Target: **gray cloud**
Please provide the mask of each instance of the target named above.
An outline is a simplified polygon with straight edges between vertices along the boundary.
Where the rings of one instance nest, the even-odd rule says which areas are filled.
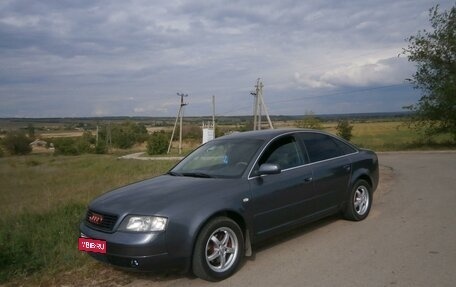
[[[258,77],[262,77],[265,85],[264,94],[271,113],[284,114],[296,114],[311,109],[318,113],[338,112],[395,111],[419,98],[418,92],[400,84],[413,72],[413,66],[402,57],[396,57],[405,45],[405,38],[428,26],[427,10],[436,3],[429,1],[203,1],[61,1],[45,1],[5,0],[0,5],[0,117],[23,116],[31,117],[125,115],[173,116],[177,107],[176,91],[190,94],[186,115],[202,115],[210,113],[210,95],[217,95],[217,110],[224,115],[247,114],[251,112],[252,99],[249,93]],[[374,89],[385,86],[393,86],[380,92],[367,93],[356,106],[347,104],[353,97],[356,89]],[[451,2],[446,2],[441,3],[442,8],[450,8]]]

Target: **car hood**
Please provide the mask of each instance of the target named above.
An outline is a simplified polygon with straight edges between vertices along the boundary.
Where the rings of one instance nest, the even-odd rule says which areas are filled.
[[[203,203],[208,203],[212,199],[222,200],[233,193],[221,192],[227,189],[235,189],[240,183],[240,179],[200,178],[179,176],[163,175],[154,178],[128,185],[106,193],[97,198],[90,203],[89,208],[94,211],[111,214],[115,214],[122,217],[127,214],[150,215],[168,215],[171,208],[178,211],[180,206],[192,206],[196,207]]]

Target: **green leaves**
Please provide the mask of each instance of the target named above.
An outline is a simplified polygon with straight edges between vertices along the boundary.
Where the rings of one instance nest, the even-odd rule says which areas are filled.
[[[165,132],[162,130],[163,131],[158,131],[153,133],[149,138],[149,139],[147,143],[147,153],[150,155],[158,155],[166,153],[168,148],[169,142],[169,138],[170,138],[169,134]]]
[[[347,120],[340,120],[336,128],[337,132],[338,135],[348,141],[352,138],[352,131],[354,126],[350,124],[351,123]]]
[[[33,141],[22,132],[17,132],[11,131],[13,132],[8,132],[4,139],[2,140],[2,144],[6,151],[7,151],[12,155],[23,155],[28,154],[32,151],[32,147],[29,144]]]
[[[410,125],[416,128],[421,128],[425,127],[426,131],[429,135],[443,133],[451,133],[456,140],[456,6],[447,11],[440,12],[438,4],[429,10],[429,20],[433,29],[432,31],[418,31],[417,35],[408,38],[409,46],[403,50],[403,54],[407,55],[409,61],[416,63],[417,70],[412,77],[411,82],[416,88],[422,90],[423,95],[419,101],[415,104],[404,108],[414,112]]]

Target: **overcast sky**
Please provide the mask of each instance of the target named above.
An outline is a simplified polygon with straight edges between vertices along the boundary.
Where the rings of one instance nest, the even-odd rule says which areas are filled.
[[[253,98],[250,94],[258,77],[264,84],[263,95],[270,114],[277,115],[294,115],[312,111],[316,114],[401,111],[403,106],[417,102],[421,92],[413,89],[404,81],[414,72],[414,65],[404,56],[397,57],[408,43],[404,40],[418,31],[429,27],[428,10],[437,3],[445,10],[454,5],[454,1],[393,0],[371,1],[342,1],[338,0],[318,1],[202,1],[52,0],[0,0],[0,117],[68,117],[91,116],[176,116],[179,104],[177,92],[188,94],[185,115],[210,115],[212,111],[211,97],[216,95],[216,115],[247,115],[252,113]]]

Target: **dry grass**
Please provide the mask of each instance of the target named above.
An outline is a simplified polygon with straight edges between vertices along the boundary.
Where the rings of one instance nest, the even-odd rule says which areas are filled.
[[[351,123],[354,127],[352,132],[353,134],[352,142],[360,147],[372,149],[378,151],[418,150],[441,149],[452,149],[456,148],[456,143],[453,142],[450,135],[442,135],[431,137],[426,137],[423,132],[417,131],[410,128],[402,122],[396,121],[379,121],[377,122],[357,122]],[[337,123],[326,123],[324,126],[326,131],[336,134],[337,133],[336,129]]]
[[[83,131],[56,131],[52,132],[49,132],[39,133],[36,135],[40,138],[46,139],[47,138],[53,138],[72,137],[79,137],[83,135]]]

